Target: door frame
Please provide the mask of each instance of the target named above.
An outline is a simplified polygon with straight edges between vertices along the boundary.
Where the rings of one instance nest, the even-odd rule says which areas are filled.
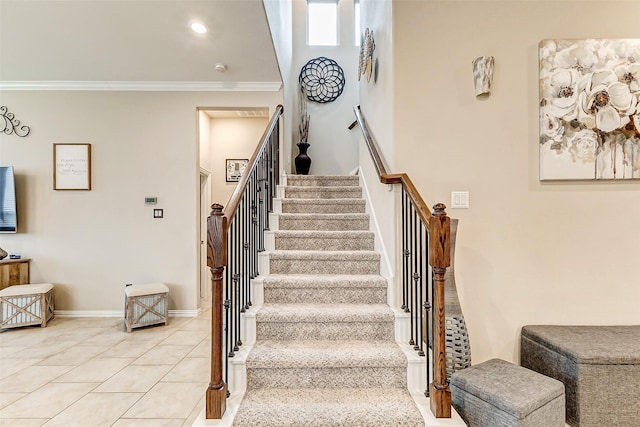
[[[210,213],[211,197],[211,172],[201,167],[200,166],[199,176],[200,188],[199,219],[199,249],[198,253],[199,259],[199,290],[198,294],[200,300],[210,299],[211,288],[210,287],[210,271],[207,265],[207,219]]]

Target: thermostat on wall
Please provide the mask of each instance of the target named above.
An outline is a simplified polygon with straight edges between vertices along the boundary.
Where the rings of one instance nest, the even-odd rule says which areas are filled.
[[[157,203],[157,197],[145,197],[145,205],[156,205]]]

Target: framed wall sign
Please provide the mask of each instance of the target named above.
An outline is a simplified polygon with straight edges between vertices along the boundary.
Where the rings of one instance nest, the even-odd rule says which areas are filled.
[[[54,190],[91,190],[91,144],[79,143],[55,143],[53,146],[53,186]]]
[[[248,164],[248,159],[226,159],[226,182],[239,182],[241,177],[244,170]]]

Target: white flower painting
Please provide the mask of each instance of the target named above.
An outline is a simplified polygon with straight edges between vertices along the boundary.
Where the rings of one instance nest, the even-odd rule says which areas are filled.
[[[540,74],[540,180],[614,179],[640,179],[640,39],[588,39],[584,40],[543,40],[539,46]]]

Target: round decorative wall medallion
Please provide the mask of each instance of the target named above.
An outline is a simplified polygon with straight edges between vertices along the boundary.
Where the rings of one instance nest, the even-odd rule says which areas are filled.
[[[337,62],[332,59],[324,57],[320,57],[309,60],[302,68],[299,77],[299,82],[308,100],[320,103],[332,102],[340,96],[343,91],[345,83],[344,71]]]

